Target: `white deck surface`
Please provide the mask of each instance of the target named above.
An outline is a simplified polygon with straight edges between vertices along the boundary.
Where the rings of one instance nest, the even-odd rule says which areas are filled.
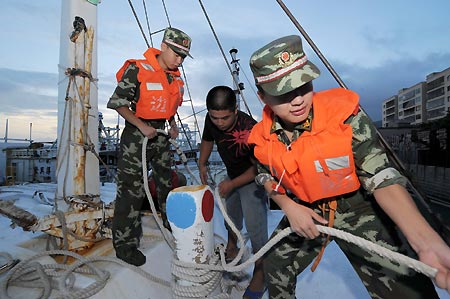
[[[314,273],[307,269],[299,276],[297,287],[297,298],[308,299],[332,298],[361,299],[370,298],[367,292],[346,258],[333,241],[327,248],[321,262]],[[99,267],[110,272],[111,276],[105,287],[91,298],[122,298],[144,299],[153,298],[158,299],[171,298],[171,290],[167,287],[142,276],[137,273],[131,268],[108,262],[95,263]],[[147,257],[147,262],[140,269],[152,275],[165,281],[171,281],[171,259],[173,254],[169,247],[164,241],[152,240],[150,236],[155,236],[155,224],[150,215],[143,219],[144,227],[144,236],[142,240],[141,248]],[[10,229],[11,220],[0,215],[0,252],[6,252],[19,259],[24,260],[43,250],[44,238],[39,238],[39,233],[24,232],[21,228]],[[40,203],[32,197],[35,191],[44,192],[48,198],[53,198],[56,185],[50,184],[30,184],[20,186],[0,187],[0,199],[7,200],[15,200],[16,205],[31,212],[39,217],[52,213],[52,207]],[[214,217],[214,227],[218,242],[227,238],[222,216],[216,206]],[[28,289],[21,289],[12,287],[8,289],[8,293],[11,298],[22,298],[26,299],[39,298],[38,293]],[[109,202],[115,198],[115,184],[108,183],[101,187],[101,197],[103,201]],[[95,253],[102,256],[115,256],[110,240],[106,240],[100,245]],[[269,217],[269,233],[273,230],[281,216],[281,211],[271,211]],[[89,279],[78,277],[77,285],[87,285],[93,282]],[[233,298],[241,298],[242,291],[233,290]],[[438,291],[442,299],[450,299],[449,295],[441,290]],[[0,282],[3,283],[7,273],[0,275]],[[52,262],[52,258],[46,258],[46,262]]]

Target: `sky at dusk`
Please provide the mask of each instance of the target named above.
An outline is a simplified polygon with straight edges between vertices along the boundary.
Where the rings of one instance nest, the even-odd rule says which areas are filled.
[[[450,28],[448,24],[449,0],[421,1],[396,0],[362,1],[353,0],[343,1],[320,0],[314,1],[284,0],[286,5],[348,88],[360,93],[362,107],[374,121],[381,120],[381,109],[382,101],[403,89],[425,80],[427,75],[450,67]],[[0,14],[4,26],[0,32],[2,43],[0,50],[0,138],[5,136],[7,119],[9,128],[8,138],[29,139],[32,122],[32,139],[36,141],[55,141],[57,133],[59,56],[61,19],[61,0],[36,1],[16,0],[3,2]],[[233,85],[232,78],[201,5],[202,3],[229,63],[230,59],[229,50],[236,47],[240,66],[240,81],[244,83],[244,97],[254,117],[260,120],[262,105],[257,98],[248,61],[253,52],[276,38],[293,34],[301,35],[276,1],[265,1],[165,0],[170,25],[182,29],[192,37],[191,53],[194,59],[187,58],[183,64],[189,92],[184,99],[190,97],[196,111],[202,110],[208,89],[216,85]],[[147,46],[127,0],[104,0],[97,6],[98,18],[97,36],[98,68],[96,87],[98,91],[98,109],[103,114],[105,126],[115,126],[118,121],[117,112],[106,108],[106,104],[115,87],[115,74],[127,58],[141,58]],[[151,40],[148,36],[147,23],[153,33],[169,26],[161,1],[146,0],[132,2],[149,41],[159,48],[162,37],[161,33],[154,34]],[[320,90],[339,86],[308,42],[303,39],[304,49],[308,56],[321,70],[322,74],[315,82],[315,89]],[[192,109],[190,103],[185,103],[179,111],[180,117],[192,124]],[[201,128],[205,113],[198,118]],[[144,2],[147,9],[148,24],[145,18]]]

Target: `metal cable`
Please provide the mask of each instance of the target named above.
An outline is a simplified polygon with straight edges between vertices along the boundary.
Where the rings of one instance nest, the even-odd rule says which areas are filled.
[[[131,1],[132,0],[128,0],[128,2],[132,11],[136,21],[139,27],[143,37],[145,41],[148,48],[150,47],[150,45],[147,39],[141,24],[139,20],[133,5]]]
[[[145,0],[143,0],[143,5],[146,18],[147,28],[150,40],[151,45],[153,48],[153,43],[151,31],[150,26],[148,15],[147,11],[146,4]]]
[[[229,70],[229,72],[236,86],[239,86],[239,82],[236,82],[236,78],[233,76],[233,72],[229,64],[222,47],[218,37],[213,27],[205,8],[201,0],[199,0],[199,3],[205,16],[216,41],[219,48],[224,59]],[[246,108],[249,115],[253,118],[252,114],[243,94],[243,92],[242,94],[238,88],[239,91]]]

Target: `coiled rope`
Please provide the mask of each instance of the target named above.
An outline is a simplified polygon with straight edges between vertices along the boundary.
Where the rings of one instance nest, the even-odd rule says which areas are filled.
[[[17,264],[7,275],[4,279],[0,290],[1,298],[8,299],[12,298],[7,293],[8,286],[19,286],[25,288],[33,288],[41,290],[36,298],[43,299],[51,298],[52,290],[57,289],[60,293],[54,298],[77,299],[82,299],[91,297],[103,289],[110,277],[110,273],[99,268],[93,265],[93,263],[100,262],[111,262],[132,270],[145,278],[168,288],[171,287],[169,283],[144,271],[138,267],[129,264],[115,257],[101,257],[101,256],[86,258],[76,253],[64,250],[55,250],[51,251],[46,251],[35,255]],[[70,265],[54,263],[52,264],[42,264],[36,261],[38,258],[57,255],[73,257],[76,261]],[[74,273],[90,275],[95,281],[86,287],[81,289],[75,286],[75,278]]]

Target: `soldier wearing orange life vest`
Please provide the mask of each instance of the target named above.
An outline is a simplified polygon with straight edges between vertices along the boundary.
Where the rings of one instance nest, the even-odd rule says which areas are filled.
[[[142,169],[142,145],[144,138],[148,138],[146,153],[147,162],[151,163],[152,171],[156,187],[158,204],[165,227],[170,229],[166,215],[166,197],[172,188],[171,179],[171,168],[170,145],[166,135],[157,134],[157,129],[165,129],[167,120],[170,124],[169,137],[175,139],[178,135],[178,130],[174,116],[183,99],[183,85],[178,68],[186,56],[190,56],[191,38],[181,30],[169,26],[165,31],[160,50],[150,47],[144,54],[144,59],[129,59],[117,73],[118,84],[107,105],[108,108],[114,109],[126,120],[120,141],[120,154],[117,167],[117,192],[113,222],[113,243],[117,257],[131,264],[138,266],[143,265],[146,261],[146,256],[138,249],[142,231],[140,215],[143,200],[147,200],[145,193]]]
[[[264,110],[262,121],[253,128],[252,141],[256,144],[255,155],[262,164],[269,165],[272,175],[280,177],[285,172],[282,181],[283,186],[304,201],[311,202],[355,191],[359,188],[360,184],[355,172],[355,166],[351,144],[352,130],[349,124],[344,124],[345,120],[351,115],[357,112],[358,107],[358,98],[356,94],[350,91],[341,89],[335,89],[314,94],[314,109],[317,113],[313,120],[314,126],[311,126],[311,131],[305,131],[296,141],[287,146],[277,141],[277,134],[270,134],[270,129],[272,125],[273,113],[267,105]],[[284,153],[276,156],[272,153]],[[334,146],[329,146],[331,142]]]
[[[184,88],[183,90],[184,83],[181,79],[179,70],[164,70],[159,64],[156,57],[162,54],[160,50],[153,48],[149,48],[144,54],[145,59],[139,60],[133,59],[127,60],[119,71],[117,72],[116,77],[119,82],[128,66],[129,68],[130,63],[134,63],[138,69],[138,73],[137,78],[140,84],[139,91],[139,100],[136,104],[135,115],[136,117],[149,120],[158,119],[169,119],[176,114],[178,106],[181,106],[183,98]],[[166,76],[170,76],[170,83]]]
[[[280,38],[266,45],[252,54],[250,64],[258,91],[258,95],[265,104],[262,121],[254,126],[247,142],[255,145],[254,152],[258,162],[258,174],[255,179],[283,211],[285,215],[271,237],[289,226],[295,232],[279,241],[265,254],[264,267],[270,298],[295,299],[297,276],[316,259],[312,267],[314,271],[330,238],[319,234],[316,224],[329,225],[379,244],[402,254],[410,255],[414,250],[421,261],[439,270],[434,280],[437,286],[450,292],[450,249],[445,242],[420,213],[405,187],[407,180],[391,163],[376,133],[376,129],[366,114],[358,108],[359,96],[354,92],[338,88],[314,93],[312,81],[320,75],[318,68],[309,61],[303,50],[300,37],[292,35]],[[390,261],[336,238],[335,241],[347,257],[372,298],[392,299],[397,298],[421,299],[438,298],[433,282],[426,276]]]

